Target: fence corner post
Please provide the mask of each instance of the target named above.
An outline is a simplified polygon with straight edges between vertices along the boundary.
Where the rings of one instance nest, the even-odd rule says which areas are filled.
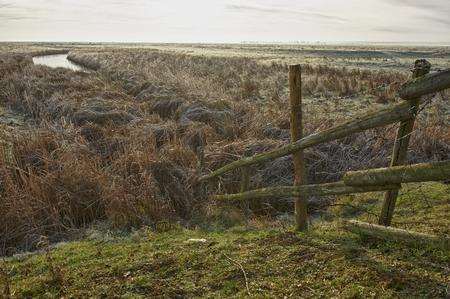
[[[412,134],[415,122],[415,117],[414,118],[401,122],[396,137],[390,165],[391,167],[404,165],[407,160],[407,152],[411,134]],[[380,216],[379,221],[379,225],[389,226],[391,225],[397,197],[398,197],[399,189],[395,190],[391,190],[386,192]],[[425,59],[415,60],[412,77],[414,79],[421,77],[429,73],[432,65]],[[409,99],[411,109],[414,113],[416,115],[418,111],[420,101],[419,97],[414,99]]]
[[[303,136],[302,98],[301,69],[301,65],[290,65],[289,70],[290,104],[291,111],[290,118],[291,142],[299,141]],[[296,231],[303,231],[307,229],[308,225],[307,198],[300,194],[295,199],[295,209]],[[294,186],[306,185],[306,170],[303,149],[293,153],[294,173]]]

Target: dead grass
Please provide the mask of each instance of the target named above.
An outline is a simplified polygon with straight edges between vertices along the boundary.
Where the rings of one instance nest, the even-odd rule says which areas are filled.
[[[188,99],[205,98],[211,100],[218,99],[241,100],[255,100],[262,99],[278,101],[287,96],[287,65],[282,63],[262,64],[253,59],[246,58],[195,56],[191,55],[150,50],[139,50],[101,51],[92,53],[74,52],[69,57],[88,67],[95,64],[102,66],[105,71],[112,72],[111,76],[115,79],[122,82],[124,89],[135,96],[146,89],[147,81],[152,84],[159,83],[171,88],[181,97]],[[324,65],[303,65],[303,93],[307,96],[320,97],[324,96],[333,97],[355,97],[363,94],[392,101],[398,84],[406,80],[406,76],[401,73],[392,71],[386,72],[377,72],[358,69],[336,68]]]
[[[277,63],[267,65],[248,58],[193,57],[188,55],[146,50],[121,50],[73,52],[72,58],[87,65],[99,65],[99,70],[90,74],[32,65],[28,56],[1,57],[0,70],[0,98],[3,105],[26,116],[34,126],[13,130],[2,130],[0,166],[0,254],[11,254],[18,250],[34,248],[43,234],[52,242],[66,238],[78,229],[88,227],[98,221],[106,221],[115,228],[128,228],[146,225],[156,227],[161,220],[191,226],[215,217],[224,222],[207,198],[210,193],[236,191],[240,173],[232,173],[224,177],[219,185],[197,185],[195,177],[236,159],[277,147],[289,141],[286,65]],[[308,134],[324,129],[365,110],[367,105],[375,105],[381,89],[390,102],[398,83],[406,79],[406,74],[379,71],[375,72],[305,65],[304,93],[309,111],[306,127]],[[395,127],[367,132],[315,148],[308,152],[310,182],[335,180],[346,170],[386,165],[392,146]],[[410,156],[412,162],[449,158],[449,137],[446,132],[445,111],[430,108],[449,105],[439,98],[434,105],[425,110],[414,135]],[[258,187],[292,183],[292,162],[286,158],[253,168],[252,187]],[[277,215],[291,210],[289,200],[276,205],[268,201],[250,207],[254,213],[261,215]],[[233,210],[228,218],[242,219],[239,213],[233,217]]]

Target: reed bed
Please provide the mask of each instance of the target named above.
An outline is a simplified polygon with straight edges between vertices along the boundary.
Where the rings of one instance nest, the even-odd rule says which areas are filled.
[[[232,173],[223,178],[221,184],[201,185],[195,179],[200,175],[241,157],[265,151],[289,142],[286,65],[277,63],[269,64],[246,58],[201,57],[150,50],[88,50],[71,52],[70,59],[97,71],[89,73],[35,66],[28,55],[5,55],[0,58],[0,97],[2,105],[27,117],[32,125],[12,130],[1,126],[0,182],[0,255],[33,248],[43,234],[55,242],[72,236],[75,232],[101,221],[115,228],[128,229],[143,226],[156,226],[161,222],[171,222],[193,227],[218,218],[220,211],[207,197],[212,193],[236,191],[240,174]],[[365,110],[368,105],[376,106],[395,101],[395,90],[409,75],[402,73],[358,70],[304,65],[304,90],[307,106],[306,132],[311,133],[324,129]],[[395,127],[369,131],[307,151],[309,181],[314,182],[337,180],[346,170],[385,166],[391,151]],[[411,146],[410,162],[448,159],[449,141],[447,130],[448,93],[437,96],[421,115]],[[254,168],[251,186],[257,187],[292,184],[292,160],[288,157]],[[290,200],[249,203],[253,215],[277,215],[291,210]]]

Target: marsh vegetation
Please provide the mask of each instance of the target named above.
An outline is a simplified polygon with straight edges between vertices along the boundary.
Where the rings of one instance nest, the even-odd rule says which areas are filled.
[[[305,99],[305,129],[307,134],[322,130],[362,112],[399,101],[394,95],[401,84],[410,77],[407,67],[417,58],[428,56],[435,68],[449,67],[449,48],[389,48],[347,47],[223,45],[85,45],[1,44],[0,49],[0,112],[1,129],[0,176],[0,256],[37,248],[42,236],[47,236],[50,243],[84,236],[89,228],[101,226],[109,231],[128,231],[145,227],[158,232],[161,225],[186,229],[220,229],[263,222],[281,226],[288,224],[292,205],[291,199],[251,202],[246,206],[224,206],[209,200],[208,195],[239,190],[240,173],[231,173],[221,179],[220,184],[198,184],[197,177],[239,158],[272,149],[289,142],[289,118],[287,65],[295,61],[303,64],[303,95]],[[309,182],[336,181],[347,170],[387,166],[396,130],[395,126],[362,133],[306,151]],[[448,133],[449,93],[443,92],[433,96],[421,112],[412,138],[409,163],[449,159],[450,137]],[[292,184],[292,159],[287,157],[252,168],[251,188]],[[70,48],[69,59],[91,70],[87,72],[33,64],[32,56],[60,53]],[[311,209],[316,217],[326,215],[335,204],[353,206],[352,213],[361,213],[353,204],[334,198],[312,198]],[[445,205],[437,214],[424,215],[419,221],[438,222],[436,217],[448,215]],[[441,271],[428,284],[440,288],[435,294],[443,294]],[[367,198],[360,209],[377,211],[377,206]],[[434,187],[444,197],[446,186],[437,183]],[[448,235],[448,228],[437,225],[439,234]],[[22,119],[16,123],[4,120],[5,115]],[[262,242],[271,235],[255,236]],[[228,242],[237,242],[232,234]],[[241,294],[233,288],[229,294]],[[405,280],[409,288],[414,282]],[[80,243],[90,250],[90,244]],[[439,255],[439,261],[448,259]]]
[[[189,225],[214,212],[206,196],[218,190],[195,185],[195,177],[244,155],[250,155],[276,147],[289,141],[289,126],[287,98],[287,64],[280,62],[259,61],[253,57],[225,57],[184,54],[179,52],[149,49],[101,48],[91,47],[72,50],[68,58],[96,71],[90,74],[63,68],[51,68],[33,64],[28,53],[11,55],[5,52],[2,64],[1,92],[2,106],[26,118],[29,124],[20,130],[3,130],[2,195],[4,213],[2,219],[2,251],[17,245],[31,246],[40,235],[51,234],[58,240],[73,229],[87,226],[95,221],[108,220],[115,227],[154,225],[159,221],[180,221]],[[407,72],[380,69],[375,71],[364,69],[304,64],[303,69],[303,92],[306,99],[306,132],[313,133],[374,107],[395,102],[396,88],[409,77]],[[307,152],[310,182],[336,181],[344,171],[386,165],[396,128],[391,127],[360,134]],[[449,144],[446,123],[448,104],[445,94],[438,94],[423,112],[412,142],[411,163],[448,158]],[[282,158],[272,163],[258,167],[251,181],[252,188],[292,183],[291,158]],[[288,211],[289,200],[281,204],[259,203],[251,207],[253,213],[276,215]],[[237,189],[238,173],[224,177],[220,190],[231,192]],[[43,51],[30,51],[34,56]]]

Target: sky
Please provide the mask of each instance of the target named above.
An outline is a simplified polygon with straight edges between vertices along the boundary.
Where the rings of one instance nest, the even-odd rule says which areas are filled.
[[[422,43],[429,42],[450,44],[450,0],[244,0],[106,0],[0,0],[0,41],[63,41],[98,42],[208,42],[212,43],[243,42],[416,42]]]

